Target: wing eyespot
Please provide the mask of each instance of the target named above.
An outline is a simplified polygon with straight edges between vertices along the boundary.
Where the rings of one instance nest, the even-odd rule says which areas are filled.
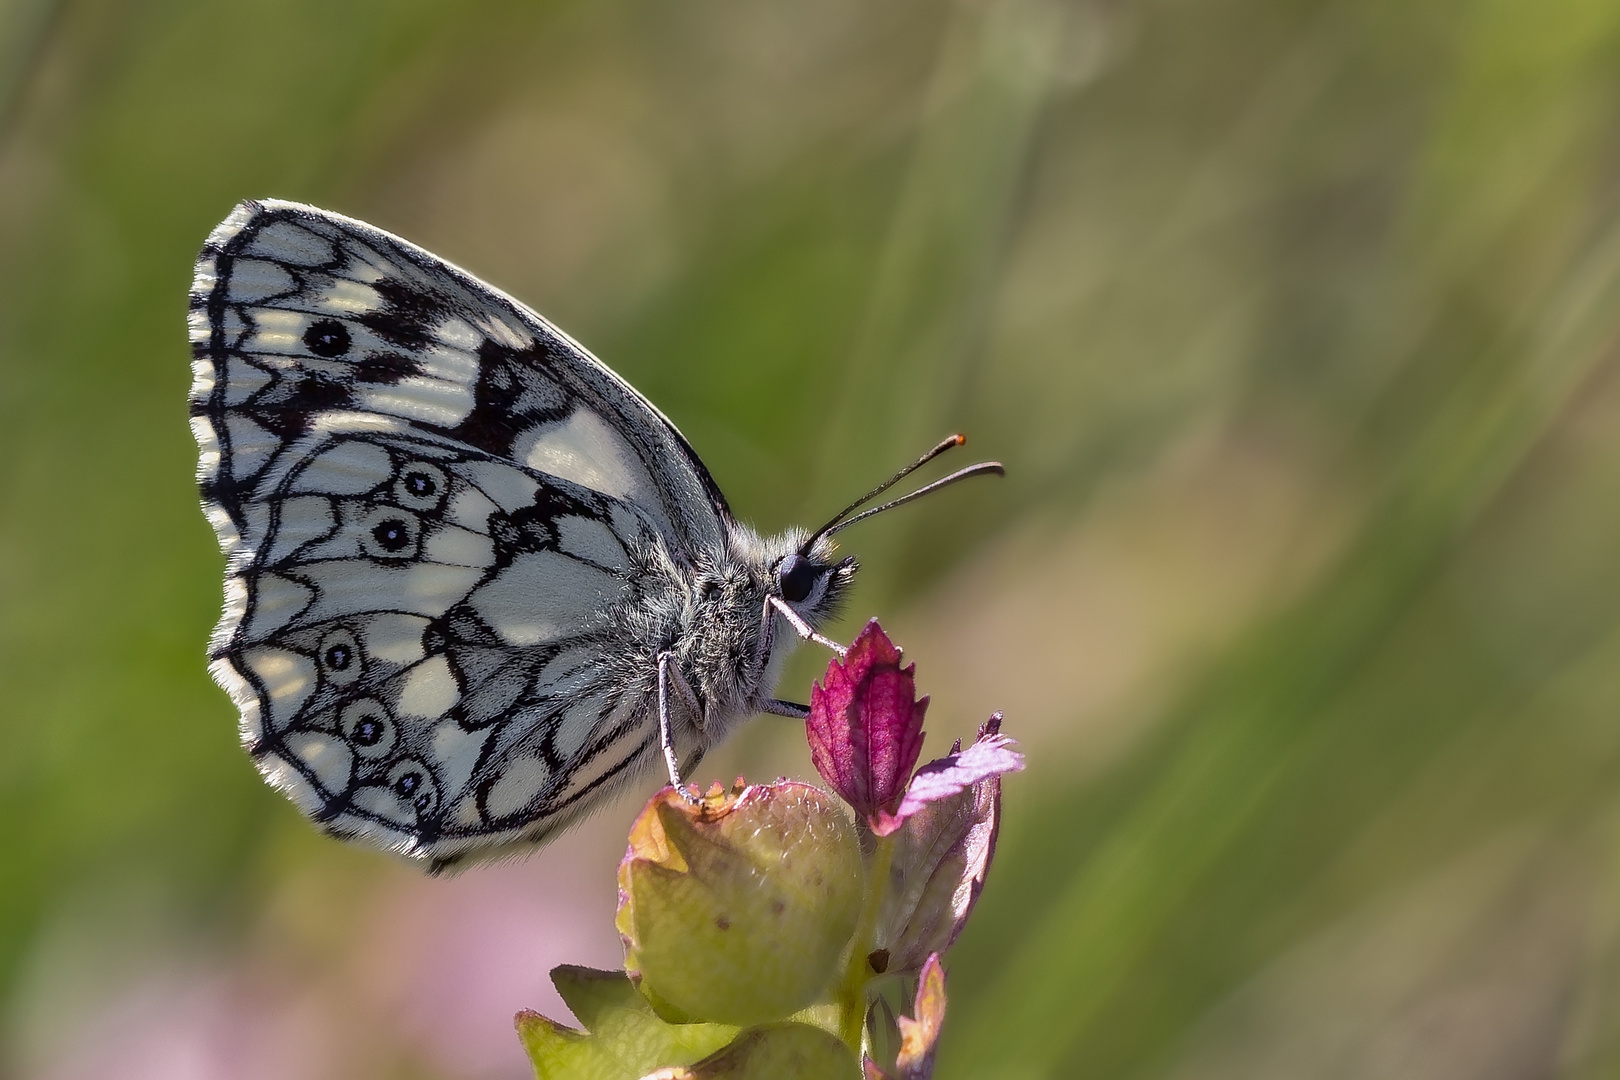
[[[412,510],[423,511],[437,510],[443,503],[450,484],[442,470],[424,462],[413,462],[404,466],[394,487],[394,497],[399,504]]]
[[[407,520],[400,518],[386,518],[373,527],[371,535],[376,543],[388,553],[397,554],[410,543],[410,532]]]
[[[397,763],[388,773],[387,785],[405,804],[413,808],[419,816],[427,816],[433,813],[438,803],[438,788],[426,767],[416,760],[408,759]]]
[[[310,324],[303,336],[303,342],[308,349],[317,356],[328,359],[336,358],[346,354],[351,346],[351,338],[348,329],[341,322],[331,319],[320,319]]]
[[[397,726],[386,708],[374,698],[362,698],[345,705],[341,713],[340,726],[344,737],[361,757],[373,761],[386,757],[393,749],[398,739]]]
[[[337,686],[351,685],[360,678],[363,668],[363,652],[355,636],[346,629],[338,629],[322,638],[318,646],[318,659],[322,675],[329,682]]]
[[[379,506],[366,515],[361,522],[361,544],[365,554],[375,559],[390,561],[410,560],[418,556],[421,540],[421,525],[415,515],[394,506]]]

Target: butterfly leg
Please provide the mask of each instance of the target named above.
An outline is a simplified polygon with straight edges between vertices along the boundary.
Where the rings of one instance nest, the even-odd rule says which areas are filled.
[[[772,594],[765,600],[765,624],[768,629],[773,621],[770,617],[772,607],[784,615],[802,639],[816,642],[838,653],[840,657],[847,655],[847,648],[818,633],[783,599]]]
[[[773,646],[774,628],[773,607],[783,613],[802,638],[818,642],[838,653],[841,657],[847,655],[847,649],[814,631],[786,602],[775,596],[767,596],[762,611],[762,630],[760,646],[761,666],[767,665]],[[776,699],[768,699],[758,705],[760,711],[802,720],[809,716],[809,707],[797,703]]]
[[[672,787],[690,801],[696,801],[683,784],[674,742],[670,703],[670,687],[672,682],[680,688],[694,717],[701,716],[701,710],[690,688],[673,668],[676,658],[674,653],[666,651],[659,654],[657,659],[659,731],[661,747]]]

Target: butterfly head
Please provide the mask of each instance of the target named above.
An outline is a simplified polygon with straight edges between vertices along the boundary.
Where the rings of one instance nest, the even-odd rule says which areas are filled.
[[[853,556],[834,561],[833,544],[824,537],[807,547],[802,537],[793,537],[795,547],[777,559],[772,567],[773,591],[814,624],[834,614],[859,567]]]
[[[859,566],[852,556],[835,562],[831,535],[856,522],[899,506],[973,475],[1001,474],[1004,468],[997,462],[983,462],[958,471],[897,499],[856,513],[865,504],[938,455],[965,442],[962,435],[953,435],[845,508],[815,532],[791,534],[781,539],[792,548],[771,558],[774,593],[814,624],[834,613]]]

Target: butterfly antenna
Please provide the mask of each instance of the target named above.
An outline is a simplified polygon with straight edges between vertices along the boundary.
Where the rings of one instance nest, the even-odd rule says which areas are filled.
[[[1004,467],[998,462],[981,462],[948,475],[904,496],[881,505],[864,511],[827,529],[825,535],[831,535],[859,521],[905,504],[960,481],[978,475],[1005,475]]]
[[[802,558],[821,537],[830,533],[844,517],[891,487],[903,478],[941,454],[965,443],[965,436],[958,433],[948,437],[927,452],[915,462],[903,468],[888,479],[863,495],[841,510],[810,536],[800,548],[799,553]]]
[[[1000,463],[982,463],[960,471],[891,503],[864,512],[853,518],[844,518],[941,454],[965,443],[965,435],[953,434],[942,441],[911,464],[901,469],[892,476],[845,507],[809,536],[799,550],[800,557],[806,556],[817,541],[860,519],[893,507],[966,477],[984,472],[1005,473]]]

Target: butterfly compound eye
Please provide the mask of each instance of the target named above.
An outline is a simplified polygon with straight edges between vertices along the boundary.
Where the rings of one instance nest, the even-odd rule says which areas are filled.
[[[801,602],[808,597],[813,588],[816,576],[815,568],[808,559],[795,553],[789,555],[778,565],[777,574],[778,588],[783,599],[793,603]]]

